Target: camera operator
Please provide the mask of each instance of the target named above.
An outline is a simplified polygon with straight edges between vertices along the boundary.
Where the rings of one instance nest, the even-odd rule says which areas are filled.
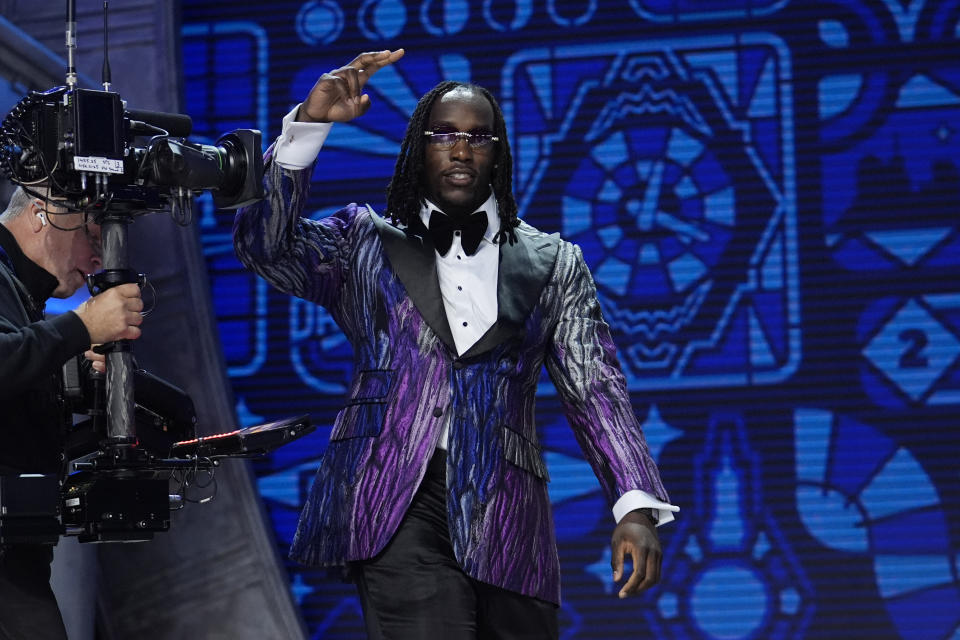
[[[100,269],[100,228],[86,219],[86,214],[60,207],[54,199],[33,197],[18,186],[0,218],[0,474],[39,473],[63,473],[64,465],[62,440],[71,415],[62,398],[62,367],[68,359],[84,352],[98,370],[104,370],[103,358],[90,351],[92,345],[140,336],[142,302],[137,284],[118,285],[82,303],[75,310],[45,319],[44,306],[48,297],[68,298],[85,284],[85,275]],[[52,551],[51,546],[19,544],[0,548],[0,640],[66,638],[63,623],[49,582]],[[43,196],[47,190],[34,188]]]

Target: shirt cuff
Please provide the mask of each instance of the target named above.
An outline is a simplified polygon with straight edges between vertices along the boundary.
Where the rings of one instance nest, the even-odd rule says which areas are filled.
[[[273,160],[283,168],[296,170],[308,168],[315,160],[332,127],[332,123],[298,122],[296,118],[300,105],[296,105],[283,119],[281,134],[274,145]]]
[[[613,506],[613,514],[617,524],[628,512],[641,508],[650,508],[657,512],[658,519],[657,526],[663,525],[675,519],[674,513],[679,511],[679,507],[661,501],[645,491],[639,490],[630,490],[622,495]]]

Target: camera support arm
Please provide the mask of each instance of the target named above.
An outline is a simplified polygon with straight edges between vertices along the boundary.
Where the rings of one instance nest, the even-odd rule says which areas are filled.
[[[137,442],[134,423],[135,404],[133,383],[134,375],[133,360],[129,341],[122,340],[104,345],[106,360],[106,394],[107,434],[106,445],[114,450],[114,456],[129,459]],[[141,278],[129,268],[128,227],[133,218],[123,213],[107,211],[101,220],[102,256],[103,270],[90,278],[88,285],[94,295],[114,286],[126,283],[140,283]]]

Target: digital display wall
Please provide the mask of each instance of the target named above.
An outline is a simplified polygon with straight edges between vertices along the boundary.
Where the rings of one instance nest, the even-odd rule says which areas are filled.
[[[563,567],[562,638],[703,638],[708,639],[865,638],[960,639],[960,86],[960,0],[543,0],[320,0],[275,2],[183,0],[184,109],[194,118],[196,140],[253,125],[275,139],[283,115],[306,95],[319,75],[365,51],[405,47],[405,59],[375,75],[367,88],[374,106],[362,119],[335,126],[315,170],[309,214],[318,219],[355,200],[381,211],[408,116],[421,95],[442,79],[473,81],[492,90],[505,110],[515,163],[514,182],[522,219],[580,244],[592,269],[641,421],[674,503],[681,507],[677,521],[659,529],[665,548],[662,584],[640,598],[619,602],[610,579],[609,539],[614,522],[545,377],[539,391],[538,414]],[[351,348],[324,309],[277,293],[240,267],[231,247],[232,216],[205,203],[200,221],[215,307],[240,419],[247,425],[297,413],[311,413],[318,431],[253,464],[283,556],[351,374]],[[352,586],[289,562],[291,589],[314,638],[362,638],[362,614]]]

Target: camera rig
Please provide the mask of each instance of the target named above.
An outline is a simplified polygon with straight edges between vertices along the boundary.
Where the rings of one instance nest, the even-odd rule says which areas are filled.
[[[43,186],[54,200],[72,210],[85,212],[101,225],[117,215],[126,217],[171,208],[188,218],[193,194],[210,189],[218,208],[238,208],[262,198],[261,132],[242,128],[220,137],[214,146],[185,141],[193,126],[189,116],[127,109],[118,93],[66,85],[26,96],[9,112],[0,129],[0,172],[35,195],[37,186]],[[151,136],[144,147],[135,146],[136,138]]]
[[[145,283],[145,277],[131,268],[128,258],[128,226],[138,214],[168,210],[181,225],[191,221],[193,196],[209,190],[218,208],[237,208],[263,198],[260,131],[240,128],[219,138],[213,146],[186,141],[193,127],[190,116],[130,109],[111,87],[107,52],[107,5],[104,1],[104,42],[103,91],[78,87],[75,66],[75,0],[68,0],[66,26],[67,66],[66,85],[26,96],[8,113],[0,128],[0,173],[32,195],[82,214],[101,227],[102,271],[86,277],[89,291],[94,296],[123,283]],[[170,494],[169,485],[180,473],[181,491],[189,474],[212,473],[221,457],[261,454],[312,430],[309,420],[302,417],[195,440],[195,416],[189,396],[172,385],[135,368],[129,341],[122,340],[97,347],[106,357],[106,374],[100,374],[71,360],[65,367],[66,390],[74,410],[90,417],[75,429],[70,459],[83,456],[67,477],[31,474],[0,477],[0,543],[55,543],[60,535],[78,535],[81,542],[141,541],[169,528],[169,510],[181,507],[186,491]]]

